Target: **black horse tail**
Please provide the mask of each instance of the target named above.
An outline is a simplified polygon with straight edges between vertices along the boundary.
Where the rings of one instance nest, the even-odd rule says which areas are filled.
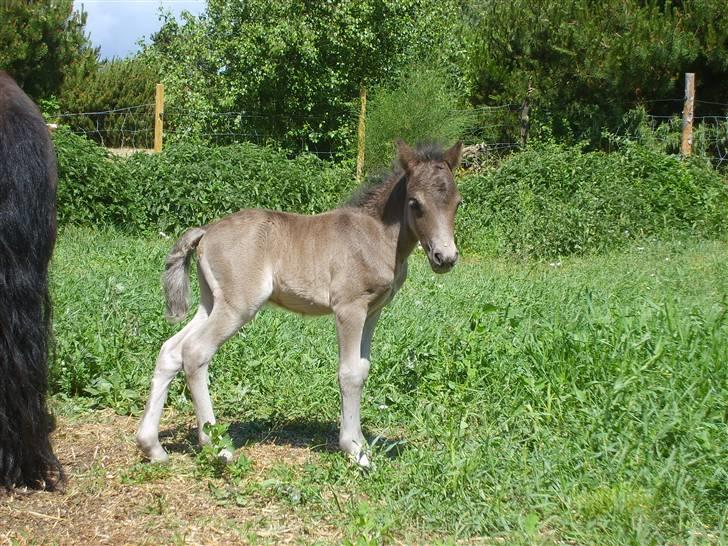
[[[47,408],[48,369],[51,340],[51,302],[48,287],[48,267],[55,243],[56,225],[55,190],[57,175],[55,154],[46,125],[38,109],[7,74],[0,72],[0,486],[9,489],[18,486],[54,490],[65,481],[61,466],[52,449],[49,436],[55,424]]]

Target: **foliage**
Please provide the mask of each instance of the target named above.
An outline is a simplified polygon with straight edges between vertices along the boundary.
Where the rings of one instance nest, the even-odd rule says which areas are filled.
[[[187,16],[181,24],[170,16],[155,37],[149,52],[158,58],[168,93],[170,120],[176,127],[202,133],[234,131],[258,135],[296,149],[309,147],[321,151],[346,151],[352,141],[355,116],[351,114],[362,85],[371,86],[391,81],[414,60],[433,63],[458,73],[460,51],[454,28],[460,24],[458,3],[450,0],[349,0],[341,2],[307,2],[288,0],[272,3],[265,0],[212,1],[200,17]],[[243,112],[237,117],[212,116],[212,112]]]
[[[210,438],[210,442],[202,447],[196,458],[197,472],[200,477],[207,477],[226,478],[231,481],[237,481],[243,478],[250,470],[251,462],[243,453],[234,461],[227,461],[222,453],[226,451],[231,455],[235,450],[232,439],[228,432],[228,426],[224,424],[215,424],[205,423],[203,427],[205,433]]]
[[[415,544],[451,537],[453,542],[483,537],[506,543],[646,544],[725,541],[728,491],[726,425],[728,398],[728,253],[724,242],[649,243],[601,256],[568,258],[555,265],[465,258],[446,276],[433,275],[420,251],[410,259],[410,277],[383,315],[374,339],[371,371],[362,403],[364,430],[373,445],[375,468],[364,476],[335,450],[339,402],[336,380],[336,335],[329,318],[306,319],[274,309],[265,309],[218,352],[210,367],[210,388],[219,423],[235,430],[233,445],[252,457],[252,471],[240,478],[240,487],[209,488],[214,499],[227,495],[226,518],[244,517],[259,504],[342,531],[346,538]],[[122,395],[99,398],[71,388],[115,372],[124,380],[113,389],[136,391],[142,407],[160,344],[180,328],[165,323],[159,277],[171,241],[130,237],[113,231],[66,228],[60,232],[52,278],[55,307],[56,357],[52,370],[53,391],[78,395],[125,413],[130,411]],[[193,410],[182,376],[174,380],[168,401],[187,424]],[[298,453],[278,471],[269,466],[290,445]],[[135,473],[127,480],[154,481],[158,473]],[[199,480],[172,466],[177,480]],[[195,455],[188,452],[176,457],[192,463]]]
[[[414,66],[403,75],[394,88],[379,88],[373,93],[367,107],[365,165],[368,172],[389,166],[394,157],[394,142],[398,139],[402,139],[411,144],[435,141],[450,144],[461,137],[469,119],[463,111],[463,102],[458,96],[446,73],[439,69]]]
[[[669,154],[679,154],[682,138],[682,119],[677,115],[656,125],[642,106],[628,111],[624,118],[623,127],[624,137],[619,137],[606,133],[607,141],[618,145],[626,139],[632,139],[654,150]],[[716,116],[711,119],[703,119],[701,123],[694,126],[692,137],[692,156],[713,162],[723,173],[728,166],[724,150],[728,150],[728,117],[720,117]]]
[[[153,105],[155,94],[155,85],[159,80],[157,69],[147,56],[138,56],[121,60],[115,59],[101,63],[93,72],[66,79],[59,100],[60,109],[64,112],[103,112],[120,108],[122,112],[90,116],[75,116],[63,118],[62,121],[67,124],[75,131],[87,131],[90,136],[106,146],[114,147],[131,146],[139,148],[153,148]]]
[[[536,144],[504,161],[497,169],[478,175],[466,177],[460,185],[466,203],[459,217],[458,233],[468,249],[490,253],[513,253],[524,256],[550,257],[606,250],[622,246],[631,240],[655,237],[668,239],[681,233],[712,237],[728,234],[728,189],[723,178],[709,166],[700,161],[686,161],[625,140],[621,148],[610,153],[584,152],[581,148],[548,143]]]
[[[84,138],[72,135],[65,129],[53,134],[59,159],[58,215],[60,224],[115,226],[130,233],[164,233],[177,234],[191,226],[202,225],[243,208],[256,207],[305,213],[321,212],[337,205],[353,184],[352,168],[348,163],[332,164],[305,154],[289,160],[283,152],[246,143],[212,148],[203,144],[187,143],[167,146],[161,154],[135,154],[125,159],[108,156],[104,149]]]
[[[560,138],[600,140],[602,127],[617,129],[624,113],[641,101],[682,97],[683,72],[698,73],[698,95],[702,100],[724,101],[728,91],[725,74],[728,69],[728,13],[723,0],[701,0],[697,2],[643,2],[635,0],[594,3],[577,0],[536,2],[517,1],[474,3],[472,15],[473,26],[468,34],[468,68],[472,85],[472,99],[475,104],[520,102],[526,95],[529,85],[534,86],[533,99],[538,105],[535,115],[551,125]],[[658,113],[675,113],[675,103],[657,103],[649,105]]]
[[[488,254],[514,253],[523,256],[545,257],[607,250],[644,237],[671,238],[685,233],[711,237],[727,233],[728,190],[721,176],[699,160],[686,162],[647,147],[626,141],[613,153],[585,152],[580,148],[547,143],[535,144],[522,153],[515,154],[493,170],[463,177],[459,185],[466,202],[458,216],[457,236],[462,250]],[[351,163],[332,164],[307,154],[290,159],[282,152],[248,143],[213,148],[200,144],[177,144],[168,146],[162,154],[136,154],[128,158],[109,157],[103,148],[62,128],[53,135],[59,158],[58,214],[60,224],[115,226],[129,233],[166,233],[174,236],[188,227],[205,224],[243,208],[258,207],[312,214],[330,209],[341,203],[354,186]]]
[[[0,3],[0,69],[7,71],[27,94],[36,100],[58,94],[66,78],[72,75],[85,74],[93,69],[97,61],[98,49],[92,47],[88,38],[84,33],[87,14],[73,10],[73,0],[45,0],[34,2],[27,2],[20,0],[8,0]]]
[[[97,225],[126,225],[130,218],[139,218],[139,199],[130,185],[131,181],[123,175],[123,163],[108,154],[106,150],[90,140],[73,134],[65,127],[60,127],[52,135],[58,158],[59,182],[57,188],[58,220],[60,224]]]

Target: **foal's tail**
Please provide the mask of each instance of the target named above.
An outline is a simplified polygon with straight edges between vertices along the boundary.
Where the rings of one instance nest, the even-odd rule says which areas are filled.
[[[166,269],[162,279],[166,298],[166,318],[172,322],[178,322],[185,317],[189,303],[189,267],[193,252],[206,231],[206,227],[196,227],[185,232],[175,244],[166,259]]]

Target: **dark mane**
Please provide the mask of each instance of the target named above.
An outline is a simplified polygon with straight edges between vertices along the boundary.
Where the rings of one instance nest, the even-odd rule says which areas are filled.
[[[401,180],[405,175],[404,171],[399,164],[396,157],[390,169],[378,171],[368,176],[366,180],[354,191],[348,200],[344,203],[343,207],[364,208],[377,201],[383,189],[392,186]],[[441,145],[434,143],[419,144],[414,151],[418,161],[444,161],[444,151]]]
[[[54,246],[56,230],[55,189],[57,174],[55,154],[46,125],[38,108],[5,72],[0,71],[0,288],[0,416],[0,488],[9,489],[22,486],[52,490],[61,485],[63,478],[60,464],[53,452],[49,438],[54,423],[47,405],[48,374],[51,328],[51,302],[48,287],[48,265]]]

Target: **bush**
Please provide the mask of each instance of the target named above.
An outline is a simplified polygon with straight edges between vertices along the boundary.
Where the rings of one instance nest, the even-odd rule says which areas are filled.
[[[626,143],[616,153],[585,152],[580,148],[547,143],[537,145],[506,160],[497,170],[463,179],[461,188],[466,204],[459,219],[459,234],[467,250],[491,253],[513,253],[524,256],[547,257],[606,250],[618,247],[632,240],[653,236],[663,238],[684,235],[711,237],[724,235],[728,229],[728,218],[725,213],[728,202],[728,190],[721,176],[704,163],[684,161],[633,143]]]
[[[722,176],[701,161],[685,161],[628,141],[616,153],[586,152],[579,148],[540,142],[506,160],[496,170],[464,177],[459,184],[466,203],[458,216],[457,236],[462,250],[486,254],[509,253],[525,256],[547,257],[608,250],[643,237],[669,238],[686,235],[713,237],[728,233],[728,190]],[[61,129],[53,135],[59,158],[58,212],[60,224],[115,226],[129,233],[143,234],[164,232],[174,236],[190,226],[202,225],[243,208],[257,207],[311,214],[334,208],[354,188],[351,163],[332,164],[306,154],[290,160],[283,152],[250,144],[213,147],[191,143],[170,145],[162,154],[136,154],[128,158],[113,157],[92,142]]]
[[[104,148],[83,137],[72,134],[67,128],[61,127],[52,134],[58,158],[59,181],[57,189],[58,217],[59,224],[128,226],[140,222],[143,215],[139,209],[140,201],[126,176],[123,162],[117,158],[109,155]]]
[[[167,147],[163,153],[153,155],[138,153],[124,159],[107,155],[104,149],[85,139],[61,129],[54,137],[59,158],[59,174],[58,203],[60,224],[112,225],[130,233],[156,233],[160,231],[175,234],[190,226],[201,225],[243,208],[258,207],[312,214],[337,206],[353,184],[353,170],[348,163],[333,165],[310,155],[289,159],[280,151],[245,143],[221,147],[211,147],[199,144],[178,144]]]
[[[443,71],[430,68],[412,67],[395,88],[381,88],[373,93],[368,110],[366,132],[365,166],[368,172],[386,167],[390,164],[394,157],[394,142],[398,139],[402,139],[412,145],[428,141],[434,141],[450,144],[462,136],[468,122],[468,117],[464,111],[462,102]]]

